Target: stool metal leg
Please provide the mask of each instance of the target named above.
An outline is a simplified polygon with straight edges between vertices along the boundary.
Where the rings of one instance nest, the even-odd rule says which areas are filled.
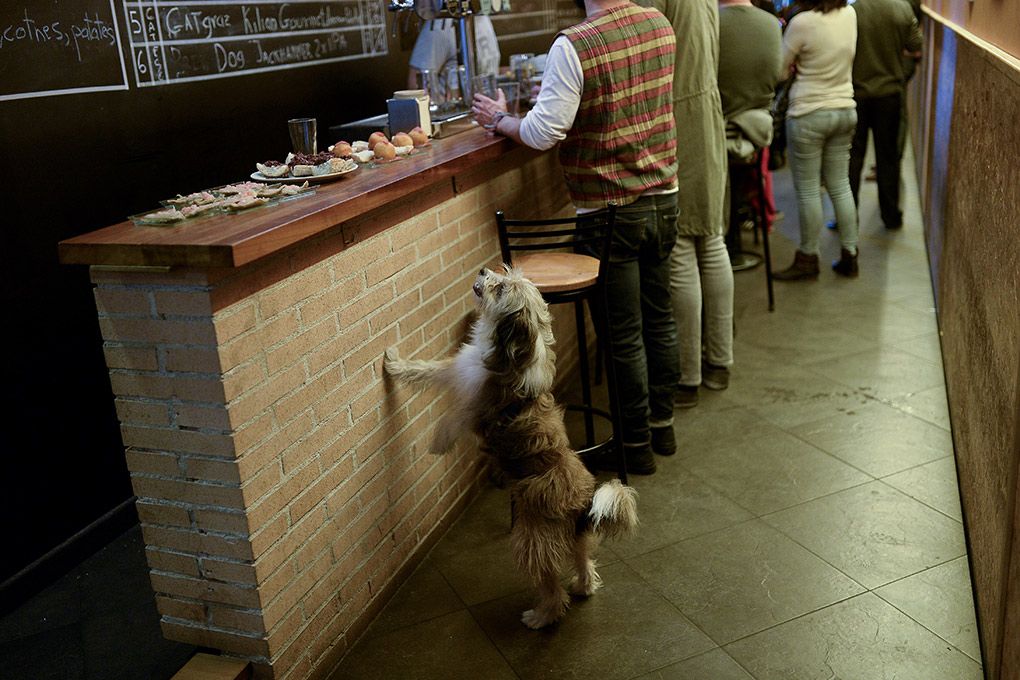
[[[768,302],[768,310],[771,312],[775,310],[772,271],[769,240],[769,227],[767,214],[765,173],[759,161],[757,171],[759,182],[759,222],[761,229],[767,286]]]
[[[584,412],[584,418],[586,442],[586,447],[591,447],[595,443],[593,414],[591,410],[593,405],[587,344],[583,300],[575,300],[574,305],[575,312],[576,332],[578,343],[579,366],[582,394],[582,401],[585,407]]]
[[[613,444],[612,449],[617,459],[618,477],[623,484],[628,484],[627,468],[625,452],[623,445],[623,431],[622,414],[617,393],[616,373],[613,358],[612,340],[609,325],[608,303],[605,290],[601,285],[596,293],[601,313],[595,321],[598,325],[597,334],[604,339],[603,354],[608,397],[613,430],[612,438]]]

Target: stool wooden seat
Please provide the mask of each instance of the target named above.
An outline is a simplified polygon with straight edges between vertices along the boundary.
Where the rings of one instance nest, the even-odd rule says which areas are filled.
[[[544,294],[550,293],[574,291],[593,286],[597,283],[600,264],[599,260],[593,257],[581,254],[558,252],[549,252],[518,256],[513,263],[514,267],[523,271],[525,276]]]
[[[606,307],[604,262],[608,262],[610,244],[615,223],[616,206],[611,203],[608,209],[567,218],[535,219],[526,220],[508,219],[501,210],[496,213],[501,251],[504,263],[517,269],[538,288],[547,304],[574,303],[582,397],[582,404],[566,404],[565,409],[583,413],[585,429],[585,446],[576,448],[586,463],[598,456],[611,455],[615,458],[619,479],[627,483],[626,462],[622,445],[622,421],[615,389],[615,375],[611,359],[611,341],[608,329],[608,311]],[[592,400],[584,307],[586,300],[591,308],[593,321],[600,341],[607,349],[603,353],[609,398],[609,412],[595,407]],[[595,441],[593,419],[597,416],[611,423],[612,435],[599,442]]]

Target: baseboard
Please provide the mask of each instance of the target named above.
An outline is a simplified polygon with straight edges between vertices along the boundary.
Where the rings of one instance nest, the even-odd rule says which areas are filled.
[[[0,584],[0,616],[15,609],[33,596],[53,583],[80,563],[136,524],[138,520],[134,505],[136,498],[132,496],[119,504]]]

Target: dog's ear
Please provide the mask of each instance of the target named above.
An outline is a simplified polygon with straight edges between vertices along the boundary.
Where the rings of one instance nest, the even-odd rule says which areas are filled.
[[[526,310],[522,309],[508,314],[500,319],[493,330],[492,351],[486,359],[486,368],[498,374],[506,375],[520,370],[531,362],[534,356],[536,339],[534,326],[528,318]]]

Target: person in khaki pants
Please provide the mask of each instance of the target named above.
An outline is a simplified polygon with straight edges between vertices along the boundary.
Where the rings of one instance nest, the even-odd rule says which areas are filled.
[[[726,207],[727,162],[725,128],[717,77],[719,64],[719,12],[716,0],[637,0],[661,11],[672,24],[676,37],[676,65],[673,81],[673,110],[676,123],[678,156],[678,236],[670,257],[670,285],[674,315],[677,324],[680,361],[680,374],[675,404],[684,409],[696,405],[700,385],[712,389],[727,389],[729,382],[729,370],[733,362],[733,270],[725,242],[728,214]]]

